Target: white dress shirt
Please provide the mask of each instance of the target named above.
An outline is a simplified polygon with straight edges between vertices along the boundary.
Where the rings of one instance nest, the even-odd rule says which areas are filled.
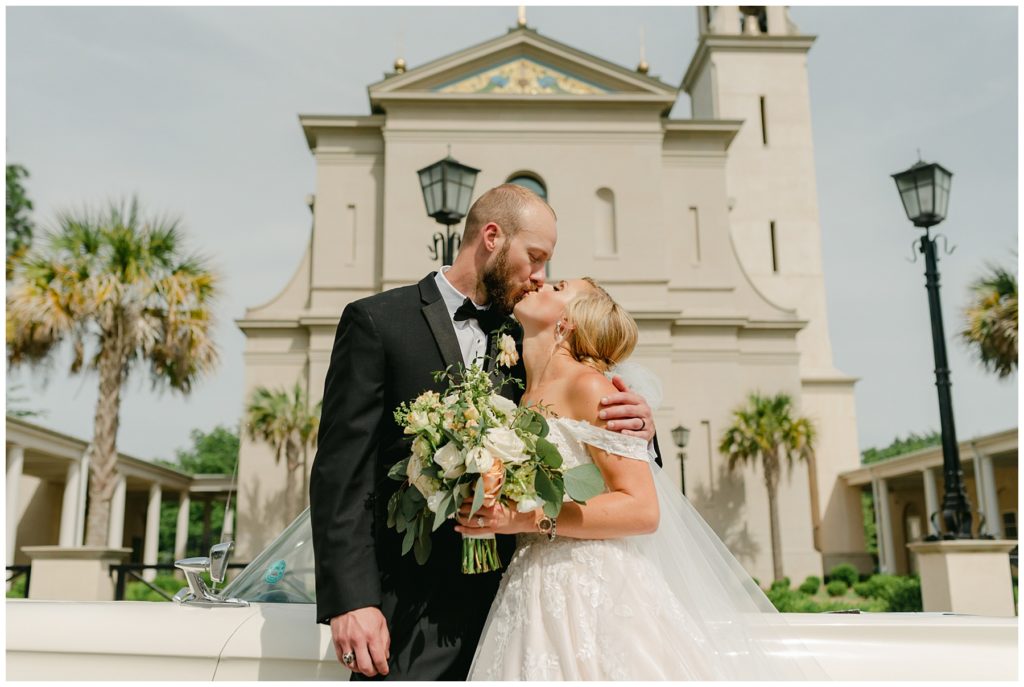
[[[467,367],[475,361],[478,365],[483,365],[482,357],[487,353],[487,337],[478,320],[474,318],[470,318],[459,321],[454,321],[455,312],[464,302],[468,296],[458,291],[446,278],[445,274],[451,266],[444,266],[435,274],[435,279],[452,321],[462,354],[464,363]],[[473,302],[476,307],[485,309],[490,306],[482,306]]]

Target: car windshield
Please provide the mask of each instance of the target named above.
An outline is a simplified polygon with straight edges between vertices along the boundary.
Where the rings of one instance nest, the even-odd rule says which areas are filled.
[[[258,556],[233,580],[220,592],[224,598],[237,598],[252,602],[293,603],[315,603],[315,572],[309,509],[307,508]]]

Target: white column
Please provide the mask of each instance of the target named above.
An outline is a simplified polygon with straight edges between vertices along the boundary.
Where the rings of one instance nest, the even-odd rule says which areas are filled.
[[[126,488],[126,477],[122,474],[118,473],[116,480],[114,493],[111,500],[109,521],[108,528],[108,546],[111,548],[119,548],[123,547]]]
[[[63,547],[71,547],[76,546],[75,536],[77,531],[79,486],[80,472],[80,462],[76,459],[68,467],[66,474],[65,485],[62,500],[59,533],[59,545]]]
[[[977,522],[976,531],[981,532],[978,513],[984,514],[986,521],[988,518],[986,504],[986,494],[984,482],[984,476],[981,467],[980,455],[975,450],[972,462],[976,491],[977,506],[972,514],[972,521]],[[990,521],[986,523],[985,531],[991,532],[991,523]]]
[[[879,506],[880,505],[879,511],[881,516],[881,527],[884,531],[884,535],[881,538],[881,544],[884,548],[885,552],[886,568],[885,572],[894,574],[896,569],[895,564],[896,561],[893,540],[893,532],[889,501],[889,491],[886,479],[878,479]]]
[[[162,492],[159,483],[154,483],[150,486],[145,528],[145,534],[143,554],[143,565],[154,565],[158,563],[159,536]],[[143,570],[143,578],[149,582],[156,578],[156,570]]]
[[[6,551],[6,565],[13,565],[16,551],[16,538],[19,515],[19,490],[24,464],[24,450],[22,446],[14,444],[6,444],[6,451],[6,540],[7,544]]]
[[[936,536],[941,536],[941,533],[932,522],[932,514],[939,511],[939,507],[934,470],[934,468],[926,468],[922,470],[922,475],[924,487],[926,516],[927,524],[927,532]]]
[[[233,527],[234,511],[229,501],[225,506],[222,541],[227,541],[232,539],[233,535]]]
[[[187,541],[190,516],[190,497],[187,490],[183,490],[180,494],[179,499],[179,508],[177,518],[174,555],[175,560],[185,559],[187,551]]]
[[[986,515],[989,525],[988,531],[999,539],[1005,538],[1001,513],[998,502],[998,497],[993,465],[991,456],[982,454],[980,461],[985,484],[986,496],[985,500],[986,508]]]
[[[893,573],[895,569],[895,556],[892,538],[893,534],[890,512],[888,487],[885,479],[874,478],[872,482],[873,497],[875,506],[876,534],[878,550],[880,571],[884,573]]]

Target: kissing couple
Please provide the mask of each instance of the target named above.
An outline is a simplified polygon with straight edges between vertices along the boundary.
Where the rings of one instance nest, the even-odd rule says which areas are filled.
[[[430,680],[823,679],[824,673],[808,653],[793,652],[776,609],[688,501],[661,471],[652,411],[645,399],[610,372],[637,346],[637,323],[598,283],[588,277],[546,283],[545,268],[557,243],[556,213],[541,197],[518,185],[503,184],[479,196],[467,215],[462,245],[453,265],[428,275],[415,285],[397,288],[349,303],[341,316],[326,377],[317,450],[310,480],[310,504],[315,562],[317,622],[329,624],[336,654],[355,679]],[[394,420],[394,409],[427,391],[442,392],[446,383],[432,374],[450,366],[478,364],[495,376],[500,332],[515,331],[517,352],[510,375],[526,388],[508,382],[495,391],[518,404],[542,407],[566,469],[593,462],[603,475],[606,491],[583,504],[566,501],[557,518],[547,518],[541,509],[523,513],[496,503],[469,516],[469,504],[432,535],[432,554],[423,566],[402,553],[402,536],[387,526],[387,502],[398,486],[387,471],[410,454],[409,438]],[[461,573],[462,534],[494,534],[505,569],[487,573]]]

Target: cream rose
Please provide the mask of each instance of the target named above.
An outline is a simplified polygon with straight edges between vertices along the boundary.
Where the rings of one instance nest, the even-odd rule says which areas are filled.
[[[409,413],[407,420],[408,424],[403,433],[410,434],[415,434],[425,429],[429,426],[429,419],[427,413],[422,411],[413,411]]]
[[[494,456],[486,449],[482,447],[475,447],[468,452],[465,463],[467,472],[478,473],[485,473],[490,470],[494,462]]]
[[[442,502],[448,495],[448,492],[439,490],[427,497],[427,506],[431,512],[436,513]]]
[[[502,334],[498,347],[499,351],[497,358],[498,364],[509,368],[515,365],[518,361],[519,357],[515,341],[509,334]]]
[[[515,412],[517,408],[516,404],[512,401],[498,394],[492,394],[490,397],[490,401],[492,405],[499,413],[503,414],[506,418],[510,418]]]
[[[417,436],[412,443],[412,447],[413,457],[423,459],[429,458],[430,452],[430,443],[423,436]]]
[[[500,459],[505,462],[514,464],[521,463],[527,459],[524,443],[513,430],[505,428],[492,428],[487,431],[484,437],[483,445],[491,451]]]
[[[453,442],[449,442],[440,448],[433,456],[433,461],[443,469],[443,476],[447,479],[453,479],[458,477],[466,472],[466,465],[460,452]]]
[[[538,496],[534,495],[521,498],[517,503],[516,508],[518,512],[524,513],[533,511],[544,506],[544,502]]]

